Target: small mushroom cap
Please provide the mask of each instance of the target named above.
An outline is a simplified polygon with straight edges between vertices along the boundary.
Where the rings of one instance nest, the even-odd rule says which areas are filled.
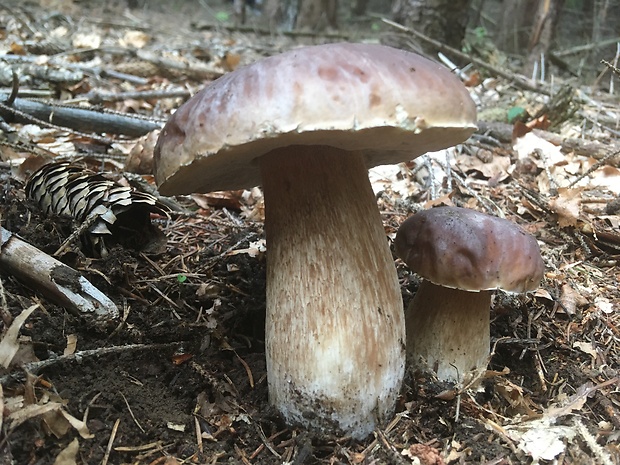
[[[470,291],[501,289],[511,292],[526,292],[537,288],[543,276],[544,266],[539,246],[535,238],[520,227],[508,220],[488,215],[469,209],[448,206],[434,208],[416,213],[402,223],[395,238],[395,249],[398,256],[414,271],[424,278],[438,285]]]
[[[368,167],[410,160],[424,153],[452,146],[465,140],[476,130],[476,109],[467,89],[447,68],[413,53],[375,44],[340,43],[305,47],[260,60],[221,77],[203,89],[178,109],[163,128],[155,149],[155,175],[162,194],[179,194],[254,187],[260,184],[259,164],[253,160],[274,149],[294,145],[327,145],[347,150],[362,150]]]

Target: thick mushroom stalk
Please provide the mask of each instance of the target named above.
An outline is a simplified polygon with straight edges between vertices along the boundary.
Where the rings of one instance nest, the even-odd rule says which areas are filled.
[[[421,284],[414,298],[409,305],[406,314],[407,350],[407,365],[413,369],[430,367],[440,380],[467,383],[478,372],[486,369],[489,355],[490,336],[489,329],[492,291],[469,292],[440,286],[425,280]]]
[[[343,431],[357,438],[365,437],[380,423],[392,416],[404,371],[404,320],[401,295],[394,264],[361,154],[324,146],[307,147],[293,146],[271,152],[260,159],[266,207],[266,230],[268,254],[267,277],[266,353],[270,400],[288,421],[323,431]]]

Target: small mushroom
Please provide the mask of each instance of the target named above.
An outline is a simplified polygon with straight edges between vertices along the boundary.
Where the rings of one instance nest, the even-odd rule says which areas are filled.
[[[393,414],[404,372],[404,314],[396,271],[367,173],[369,166],[403,161],[462,142],[475,131],[476,109],[464,85],[445,68],[413,53],[378,45],[341,43],[301,48],[255,62],[219,78],[178,109],[162,130],[155,152],[155,175],[163,195],[247,188],[262,184],[264,190],[267,251],[266,358],[270,401],[288,421],[324,432],[343,432],[361,439]]]
[[[536,239],[513,222],[468,209],[444,206],[418,212],[403,222],[398,231],[395,241],[396,253],[409,267],[424,279],[406,312],[407,352],[407,364],[410,369],[433,370],[439,380],[465,383],[486,368],[490,347],[490,307],[493,288],[521,294],[536,289],[543,277],[544,265]]]

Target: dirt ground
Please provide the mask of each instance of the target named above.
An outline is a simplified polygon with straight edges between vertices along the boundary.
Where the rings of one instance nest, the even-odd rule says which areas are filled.
[[[373,181],[388,236],[393,239],[399,224],[413,212],[440,202],[503,214],[537,236],[547,268],[540,290],[523,296],[496,293],[491,311],[492,355],[487,375],[477,389],[461,389],[420,374],[407,376],[393,420],[364,441],[318,435],[285,424],[268,404],[264,349],[265,283],[261,191],[225,193],[221,198],[198,196],[177,199],[184,212],[152,219],[165,235],[166,249],[152,253],[113,245],[107,258],[94,258],[75,246],[58,258],[80,272],[115,302],[122,314],[112,321],[95,323],[65,311],[10,274],[0,274],[4,329],[26,309],[38,305],[19,330],[19,351],[8,368],[0,368],[5,413],[0,438],[0,464],[136,464],[227,463],[278,464],[347,463],[351,464],[534,463],[620,463],[619,317],[620,237],[618,158],[563,148],[561,161],[545,161],[540,152],[523,153],[488,133],[474,138],[453,154],[451,175],[420,176],[434,161],[404,164],[393,174],[377,173]],[[29,29],[48,30],[57,10],[71,37],[86,30],[104,40],[88,56],[101,59],[100,67],[131,63],[132,57],[113,55],[102,48],[116,44],[130,30],[141,30],[151,38],[145,49],[198,56],[224,73],[238,65],[302,43],[320,43],[334,38],[277,36],[192,26],[190,22],[212,22],[214,14],[231,11],[227,5],[172,14],[174,8],[126,10],[118,4],[53,2],[0,8],[3,45],[16,50],[30,40],[43,40]],[[0,216],[2,227],[52,255],[76,226],[67,219],[46,216],[24,194],[24,177],[15,162],[44,150],[59,157],[88,156],[90,167],[102,162],[108,172],[123,173],[124,147],[134,146],[135,140],[118,137],[119,146],[101,144],[58,130],[24,141],[24,134],[16,141],[6,133],[0,175]],[[542,95],[530,94],[498,81],[493,88],[472,88],[481,109],[526,102],[536,107]],[[95,89],[116,92],[136,90],[114,79],[86,74],[79,82],[52,86],[54,97],[67,99]],[[183,97],[105,103],[111,108],[164,120]],[[159,73],[149,76],[141,89],[196,90],[205,82],[179,73]],[[405,305],[412,299],[420,280],[395,256]],[[612,148],[618,135],[598,126],[584,135]],[[556,132],[569,139],[585,119],[577,114]],[[555,188],[549,179],[569,182],[594,167],[576,186]],[[593,92],[608,112],[618,112],[617,102]],[[500,102],[488,96],[503,85]],[[348,39],[359,40],[359,27]],[[366,35],[381,38],[369,27]],[[30,89],[42,81],[30,80]]]

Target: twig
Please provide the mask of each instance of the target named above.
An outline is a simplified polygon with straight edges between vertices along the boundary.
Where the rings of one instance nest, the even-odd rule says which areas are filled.
[[[99,133],[104,132],[112,134],[119,134],[131,137],[139,137],[155,129],[160,129],[162,125],[157,122],[126,114],[106,112],[68,106],[44,103],[26,99],[16,98],[12,105],[0,104],[0,115],[8,121],[13,119],[17,122],[26,123],[34,122],[46,127],[53,127],[70,131],[70,132],[81,131],[85,137],[99,140],[106,144],[110,144],[112,140],[90,133]],[[6,100],[6,94],[0,94],[0,100]]]
[[[586,140],[574,138],[564,138],[559,134],[537,129],[533,129],[532,133],[541,138],[557,146],[560,146],[564,152],[573,151],[578,155],[588,156],[596,159],[600,159],[608,157],[610,153],[614,153],[620,150],[620,144],[613,142],[605,142],[594,140]],[[503,143],[510,143],[512,139],[513,126],[507,123],[495,122],[478,121],[478,134],[492,137]]]
[[[173,342],[162,344],[133,344],[121,346],[114,346],[88,350],[79,351],[72,354],[64,355],[40,361],[24,364],[22,367],[25,372],[34,374],[38,374],[41,370],[49,368],[57,364],[75,361],[80,361],[84,359],[135,351],[154,350],[159,350],[171,348],[181,344],[178,342]],[[8,380],[24,375],[14,373],[0,377],[0,384],[5,384]]]
[[[390,463],[402,465],[409,464],[409,462],[403,458],[403,457],[389,441],[383,432],[378,428],[374,432],[376,438],[378,438],[380,443],[390,458]]]
[[[127,399],[124,394],[120,391],[119,392],[119,393],[123,399],[134,422],[142,432],[143,433],[145,433],[145,431],[138,421],[137,420],[131,408]]]
[[[583,179],[587,177],[594,172],[615,158],[620,155],[620,151],[616,151],[607,155],[599,160],[594,164],[590,168],[580,175],[575,179],[568,185],[569,188],[574,186],[578,183]]]
[[[605,47],[609,45],[614,44],[620,41],[620,37],[613,38],[607,39],[601,41],[577,46],[562,50],[554,51],[553,55],[557,57],[564,57],[570,55],[576,54],[589,51],[596,49]]]
[[[67,102],[89,101],[88,102],[95,105],[107,102],[115,102],[127,100],[146,100],[172,98],[188,98],[192,95],[190,91],[186,89],[178,89],[174,90],[155,90],[143,91],[121,92],[115,93],[96,91],[92,91],[77,97]]]
[[[546,95],[550,95],[550,91],[546,86],[541,83],[537,85],[532,83],[523,76],[509,72],[491,65],[481,60],[464,53],[458,50],[433,39],[416,30],[407,27],[385,18],[380,18],[383,22],[395,28],[412,35],[425,42],[431,45],[439,51],[450,54],[459,58],[465,61],[469,61],[478,66],[486,69],[499,76],[512,82],[517,87]]]
[[[13,320],[13,318],[8,308],[8,305],[3,285],[3,281],[0,277],[0,311],[1,317],[5,327],[9,327]]]
[[[71,234],[59,247],[52,256],[57,257],[64,253],[71,245],[97,221],[100,219],[101,215],[97,213],[92,212]]]
[[[117,318],[119,313],[115,304],[104,294],[77,271],[22,240],[7,230],[0,227],[0,264],[5,272],[11,273],[17,278],[28,283],[44,294],[51,300],[78,316],[93,318],[98,321],[104,322]]]
[[[596,463],[599,463],[603,465],[613,465],[614,463],[611,457],[608,453],[603,447],[599,445],[594,437],[577,416],[575,416],[573,421],[577,431],[584,440],[590,450],[596,458]]]
[[[107,465],[111,451],[120,423],[120,418],[117,418],[111,432],[109,440],[106,449],[103,460],[102,459],[101,465]]]

